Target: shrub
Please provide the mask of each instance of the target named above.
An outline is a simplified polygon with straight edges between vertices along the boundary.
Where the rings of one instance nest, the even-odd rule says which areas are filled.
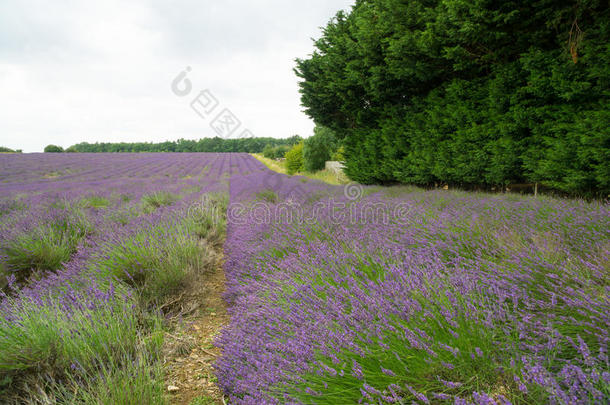
[[[131,221],[138,216],[138,212],[137,208],[133,207],[126,207],[128,208],[123,208],[110,211],[107,216],[108,220],[121,225],[127,225]]]
[[[160,191],[154,193],[148,194],[143,196],[141,200],[141,207],[143,212],[148,214],[154,211],[158,208],[163,206],[170,205],[177,201],[180,197],[177,195],[164,191]]]
[[[106,243],[93,258],[90,267],[91,271],[104,277],[114,277],[136,289],[140,296],[142,304],[146,306],[160,302],[177,291],[184,285],[189,275],[204,267],[205,260],[209,259],[209,254],[205,245],[200,244],[197,238],[189,232],[189,228],[185,223],[176,224],[157,224],[140,230],[136,233],[120,240]]]
[[[285,155],[286,161],[286,165],[287,173],[291,175],[295,173],[303,171],[304,167],[303,166],[304,162],[303,161],[303,144],[302,142],[292,147]]]
[[[273,158],[274,154],[274,147],[269,144],[267,144],[264,148],[262,152],[263,156],[267,158]]]
[[[229,202],[229,197],[227,193],[210,193],[204,195],[200,204],[196,208],[189,211],[189,216],[185,222],[188,232],[202,239],[205,238],[208,243],[213,246],[219,244],[222,240],[226,230],[226,212]]]
[[[21,210],[26,208],[26,206],[23,202],[18,199],[14,198],[9,198],[7,199],[0,200],[0,218],[13,212],[14,211]]]
[[[139,355],[136,360],[127,358],[119,363],[102,367],[98,373],[83,376],[75,380],[67,387],[62,387],[59,403],[137,405],[144,404],[167,404],[163,380],[164,372],[159,361],[151,355]]]
[[[89,208],[100,209],[108,207],[110,203],[108,199],[100,196],[99,196],[94,195],[83,198],[81,201],[81,205],[85,208]]]
[[[122,287],[109,285],[105,288],[94,285],[80,291],[67,284],[59,295],[33,299],[23,295],[6,298],[4,309],[10,311],[10,316],[0,318],[0,390],[2,399],[14,398],[19,403],[38,403],[30,400],[40,395],[39,391],[31,389],[32,384],[37,385],[60,403],[122,403],[129,404],[150,398],[153,391],[159,399],[161,376],[154,368],[155,354],[160,350],[163,336],[158,318],[144,317],[136,310],[134,301]],[[118,399],[130,396],[130,401],[124,402]],[[142,320],[147,320],[147,328],[142,327]],[[96,400],[107,397],[107,402]]]
[[[60,153],[64,152],[63,148],[59,146],[50,144],[45,147],[44,150],[45,153]]]
[[[29,231],[22,233],[7,241],[1,250],[4,257],[6,267],[15,274],[18,281],[23,281],[29,276],[31,271],[53,271],[59,269],[64,262],[68,261],[80,242],[87,234],[92,232],[92,227],[84,215],[80,211],[72,210],[61,211],[55,215],[47,222]]]
[[[285,153],[290,150],[291,146],[287,145],[280,145],[273,147],[272,146],[268,144],[263,150],[263,156],[270,159],[278,159],[284,157]]]
[[[0,261],[0,291],[4,290],[8,285],[8,277],[10,276],[10,272],[8,271],[4,262]]]
[[[340,146],[331,156],[331,160],[334,161],[344,162],[345,160],[345,150],[343,146]]]
[[[68,292],[57,297],[49,297],[43,302],[23,296],[8,299],[11,306],[11,317],[19,321],[11,323],[8,318],[0,317],[0,333],[3,343],[0,347],[0,373],[7,373],[38,369],[42,370],[62,372],[69,369],[72,363],[87,370],[93,367],[101,360],[98,356],[113,357],[115,348],[134,346],[137,335],[133,329],[137,324],[131,302],[123,298],[116,300],[114,288],[108,291],[99,290],[92,294],[68,287]],[[85,297],[92,300],[93,306],[84,305],[88,300],[79,300]]]
[[[324,169],[326,161],[330,160],[331,155],[336,149],[336,140],[334,132],[328,128],[320,126],[316,126],[314,130],[314,135],[304,141],[303,151],[304,169],[310,172],[314,172]]]
[[[267,189],[256,193],[256,200],[259,201],[267,202],[272,203],[277,203],[279,199],[278,194],[274,191],[270,189]]]

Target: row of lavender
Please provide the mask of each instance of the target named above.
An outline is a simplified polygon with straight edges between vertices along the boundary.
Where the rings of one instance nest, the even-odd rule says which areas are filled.
[[[155,403],[164,401],[162,371],[158,366],[158,356],[162,342],[161,319],[155,310],[165,297],[173,294],[187,279],[189,271],[196,271],[205,253],[200,239],[210,232],[209,225],[189,216],[189,209],[205,196],[227,191],[230,175],[250,172],[253,167],[247,155],[201,154],[94,154],[46,155],[1,155],[0,161],[0,402],[37,401],[47,399],[70,403]]]
[[[610,373],[608,354],[610,315],[610,204],[602,202],[392,188],[366,187],[359,193],[260,170],[230,181],[231,210],[225,254],[231,322],[218,340],[224,352],[217,366],[220,383],[234,403],[253,404],[272,403],[408,403],[505,404],[512,403],[603,404],[610,400]]]

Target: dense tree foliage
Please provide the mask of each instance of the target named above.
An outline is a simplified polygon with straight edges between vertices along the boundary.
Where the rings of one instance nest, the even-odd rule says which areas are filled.
[[[285,155],[286,161],[286,167],[287,173],[291,175],[304,170],[303,149],[303,142],[294,145]]]
[[[271,144],[267,144],[262,152],[263,156],[270,159],[277,159],[284,158],[286,153],[291,149],[292,145],[284,145],[272,146]]]
[[[190,140],[180,139],[177,141],[168,141],[160,143],[143,142],[129,143],[124,142],[118,143],[96,143],[92,144],[84,142],[72,146],[68,149],[79,152],[86,152],[90,153],[99,152],[232,152],[261,153],[267,144],[273,147],[285,145],[290,146],[299,143],[302,139],[300,136],[296,135],[291,137],[283,139],[279,139],[268,137],[258,138],[225,139],[220,137],[208,138],[203,138],[198,140]]]
[[[447,183],[464,187],[503,185],[513,183],[538,182],[561,191],[583,195],[607,195],[610,191],[610,12],[606,1],[590,0],[491,1],[486,0],[358,0],[350,13],[339,12],[324,29],[322,37],[315,42],[315,51],[309,58],[297,61],[296,73],[301,78],[300,89],[306,111],[317,123],[332,128],[346,144],[346,171],[353,179],[366,183],[401,182],[425,185]]]
[[[0,146],[0,153],[22,153],[22,150],[20,149],[14,150],[6,147]]]
[[[331,157],[331,161],[335,161],[344,162],[345,160],[345,150],[343,146],[342,145],[332,153]]]
[[[45,153],[60,153],[64,152],[63,148],[60,146],[50,144],[45,147],[44,150]]]
[[[324,169],[325,165],[325,162],[331,159],[331,157],[338,148],[337,141],[334,132],[329,128],[321,126],[316,126],[314,129],[314,135],[304,140],[303,154],[304,166],[305,170],[312,172]]]

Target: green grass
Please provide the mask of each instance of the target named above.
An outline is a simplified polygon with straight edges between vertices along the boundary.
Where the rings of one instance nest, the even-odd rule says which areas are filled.
[[[318,180],[333,185],[343,185],[349,183],[349,178],[343,174],[339,174],[325,169],[315,172],[299,172],[292,174],[295,176],[304,176],[303,182],[307,182],[307,179]],[[269,169],[279,173],[289,175],[285,166],[285,162],[279,162],[265,157],[259,154],[250,154],[262,163]]]
[[[196,186],[188,186],[180,190],[183,195],[193,194],[194,193],[198,193],[201,191],[202,187],[198,185],[194,185]]]
[[[190,401],[189,405],[211,405],[215,403],[215,401],[213,398],[206,396],[199,396],[194,398]]]

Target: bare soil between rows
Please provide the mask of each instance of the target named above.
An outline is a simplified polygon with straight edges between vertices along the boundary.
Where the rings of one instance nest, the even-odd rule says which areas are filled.
[[[172,332],[167,334],[164,352],[164,366],[166,374],[166,389],[169,403],[179,405],[198,404],[224,404],[223,394],[217,385],[213,365],[221,352],[214,342],[220,331],[229,321],[226,304],[222,296],[225,290],[225,278],[223,266],[222,245],[216,251],[217,257],[200,273],[194,279],[182,293],[178,301],[176,325]]]

